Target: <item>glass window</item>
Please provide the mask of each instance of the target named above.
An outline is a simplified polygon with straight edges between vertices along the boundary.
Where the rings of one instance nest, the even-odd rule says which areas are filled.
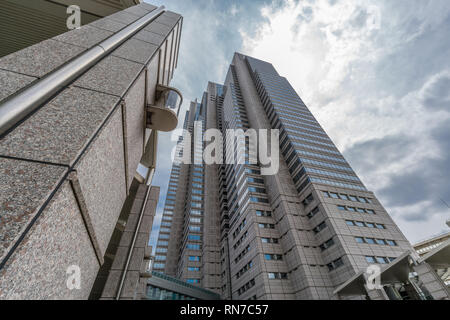
[[[375,257],[371,256],[367,256],[365,257],[367,262],[370,263],[376,263]]]
[[[389,245],[392,246],[397,246],[397,245],[396,241],[392,240],[386,240]]]
[[[356,242],[359,243],[365,243],[364,238],[360,237],[355,237]]]
[[[358,197],[358,200],[363,203],[367,203],[367,200],[363,197]]]
[[[366,242],[370,244],[375,244],[375,239],[373,238],[366,238]]]
[[[200,257],[198,256],[190,256],[188,257],[189,261],[200,261]]]
[[[188,271],[199,271],[199,267],[188,267]]]
[[[330,193],[331,198],[338,199],[339,199],[339,195],[336,193]]]
[[[349,197],[351,201],[355,201],[356,202],[357,200],[358,202],[357,197],[350,195]]]
[[[275,279],[276,278],[275,273],[268,273],[268,278],[271,279]]]
[[[386,259],[388,258],[382,257],[376,257],[376,261],[380,264],[386,264],[390,262]]]
[[[330,196],[327,191],[322,191],[324,197],[329,198]]]
[[[370,214],[375,214],[375,211],[371,209],[366,209],[366,212]]]
[[[348,207],[348,211],[355,212],[356,212],[356,209],[353,207]]]
[[[379,229],[386,229],[384,225],[380,224],[376,224],[376,227]]]
[[[355,225],[353,221],[347,220],[346,219],[346,224],[350,226],[354,226]]]
[[[345,206],[337,205],[339,206],[337,206],[339,210],[344,211],[346,211],[347,210]]]
[[[366,222],[367,227],[371,228],[375,228],[375,225],[372,223],[367,222],[367,224]]]
[[[358,221],[356,221],[355,224],[360,227],[365,227],[365,226],[364,222]]]
[[[344,265],[342,258],[340,258],[334,261],[334,267],[335,269],[343,265]]]
[[[200,281],[199,279],[187,279],[187,283],[193,284],[197,284],[201,282]]]
[[[340,194],[340,198],[343,200],[349,200],[348,196],[345,194]]]
[[[382,245],[386,245],[386,242],[382,239],[376,239],[377,244]]]
[[[357,208],[357,211],[360,213],[365,213],[366,211],[365,210],[361,208]]]

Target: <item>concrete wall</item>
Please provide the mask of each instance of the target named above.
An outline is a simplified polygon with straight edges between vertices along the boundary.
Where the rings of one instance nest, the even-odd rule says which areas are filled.
[[[88,297],[128,192],[145,143],[145,104],[154,102],[152,97],[157,83],[168,84],[176,66],[182,19],[179,15],[167,11],[126,42],[16,126],[0,139],[0,272],[0,299],[18,298],[23,299],[84,299]],[[0,59],[0,99],[4,99],[42,77],[89,48],[156,8],[147,4],[141,4],[30,47]],[[72,264],[81,268],[81,289],[69,290],[66,283],[70,275],[65,272]]]

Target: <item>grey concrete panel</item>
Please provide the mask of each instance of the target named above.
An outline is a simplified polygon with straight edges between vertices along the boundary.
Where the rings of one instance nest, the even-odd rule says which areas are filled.
[[[21,124],[0,141],[0,155],[3,155],[69,165],[72,164],[93,135],[99,128],[113,108],[119,101],[116,97],[79,88],[68,88]]]
[[[4,57],[0,58],[0,69],[4,69],[28,75],[30,76],[41,77],[73,58],[85,50],[85,48],[49,39]]]
[[[127,25],[132,23],[139,19],[140,17],[130,13],[124,11],[120,11],[111,15],[107,16],[107,18],[121,23],[127,24]]]
[[[55,37],[52,39],[54,40],[86,48],[89,48],[99,43],[114,34],[113,32],[93,27],[89,25],[85,25],[78,29],[73,30],[62,34]]]
[[[0,70],[0,101],[28,85],[32,82],[37,79],[37,78],[3,70]]]
[[[107,18],[103,18],[95,21],[89,24],[89,26],[94,27],[108,31],[115,32],[117,32],[127,26],[127,24],[115,21]]]
[[[133,6],[126,9],[123,11],[140,17],[141,17],[147,14],[157,8],[156,6],[151,5],[147,4],[147,5],[140,4],[140,5]]]
[[[127,166],[128,178],[127,187],[129,188],[143,153],[143,147],[145,131],[145,124],[144,120],[145,116],[145,73],[144,71],[125,97],[125,113],[126,127],[125,127],[127,150]]]
[[[0,258],[3,260],[8,250],[16,241],[45,202],[61,180],[68,169],[63,167],[29,162],[10,159],[0,158],[0,213]]]
[[[146,42],[135,39],[129,39],[123,44],[118,48],[112,52],[112,55],[139,63],[145,64],[158,48],[157,46]]]
[[[143,29],[144,30],[155,33],[165,36],[168,35],[172,28],[164,24],[156,22],[156,20],[155,20]]]
[[[152,11],[157,7],[155,6],[145,2],[144,2],[139,5],[137,6],[140,7],[141,7],[145,9],[145,10]]]
[[[88,71],[73,84],[77,86],[102,92],[119,96],[123,96],[128,88],[144,67],[140,64],[113,56],[108,56]]]
[[[91,244],[74,196],[67,181],[56,194],[1,272],[0,281],[0,299],[87,299],[99,268],[99,264]],[[66,286],[70,275],[66,273],[71,266],[79,267],[81,277],[80,288],[71,290]],[[46,180],[41,176],[42,181]]]
[[[159,47],[163,42],[164,38],[162,35],[151,32],[144,30],[142,30],[137,33],[137,34],[133,36],[133,38],[153,44]]]
[[[180,17],[174,17],[164,14],[155,19],[155,22],[165,25],[168,27],[173,28],[177,22],[179,18]]]
[[[101,251],[103,255],[107,247],[124,202],[126,197],[125,171],[124,162],[123,134],[122,121],[122,113],[119,107],[111,117],[75,167],[86,204],[99,245]]]

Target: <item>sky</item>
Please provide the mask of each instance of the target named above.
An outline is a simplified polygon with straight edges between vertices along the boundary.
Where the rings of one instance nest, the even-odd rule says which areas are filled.
[[[235,51],[272,63],[280,75],[286,77],[359,176],[369,190],[373,191],[405,235],[412,243],[449,230],[445,223],[450,217],[450,38],[450,0],[295,0],[276,1],[254,0],[229,1],[209,0],[145,0],[152,4],[161,5],[184,16],[178,68],[171,84],[182,91],[185,101],[180,114],[184,115],[190,101],[201,97],[209,81],[223,83],[228,67]],[[160,135],[157,171],[153,183],[162,189],[150,243],[155,247],[171,168],[170,156],[176,140],[169,133]]]

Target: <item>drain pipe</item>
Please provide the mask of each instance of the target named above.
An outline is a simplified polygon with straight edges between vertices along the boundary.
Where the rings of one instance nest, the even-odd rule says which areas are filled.
[[[136,21],[100,43],[96,45],[72,60],[33,83],[29,86],[3,101],[0,105],[0,137],[13,127],[20,121],[30,114],[60,90],[72,82],[99,61],[106,56],[123,43],[154,20],[165,11],[165,7],[161,6]]]

